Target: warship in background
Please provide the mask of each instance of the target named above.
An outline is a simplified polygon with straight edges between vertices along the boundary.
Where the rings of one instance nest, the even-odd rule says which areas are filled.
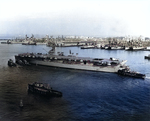
[[[136,47],[130,46],[132,47],[126,47],[125,50],[128,51],[134,51],[141,50],[145,50],[145,48],[143,47]]]

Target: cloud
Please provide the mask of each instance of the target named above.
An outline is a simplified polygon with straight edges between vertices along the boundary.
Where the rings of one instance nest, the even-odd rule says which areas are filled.
[[[98,0],[88,1],[83,0],[79,1],[58,1],[60,0],[53,1],[49,0],[37,1],[33,0],[31,1],[25,0],[27,1],[21,2],[16,0],[10,1],[6,0],[0,7],[0,14],[3,16],[0,16],[0,27],[1,25],[0,32],[3,34],[7,33],[12,34],[47,34],[54,35],[52,34],[59,35],[91,35],[98,36],[96,35],[103,36],[121,36],[135,34],[133,35],[147,34],[150,26],[149,22],[150,18],[148,16],[149,10],[147,2],[129,0],[123,1]],[[4,13],[1,11],[5,9]]]

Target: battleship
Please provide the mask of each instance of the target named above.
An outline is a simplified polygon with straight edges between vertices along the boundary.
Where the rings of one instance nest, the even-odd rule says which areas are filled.
[[[62,68],[75,69],[82,70],[93,71],[110,72],[117,73],[120,68],[123,68],[126,62],[126,60],[119,61],[121,60],[113,58],[112,57],[108,59],[102,58],[98,58],[82,57],[78,57],[78,53],[76,53],[76,56],[72,55],[70,51],[70,54],[65,56],[63,52],[59,52],[56,54],[55,55],[52,49],[49,53],[44,54],[40,53],[24,53],[16,55],[15,56],[15,60],[17,64],[26,65],[26,62],[28,65],[31,64],[45,66],[57,67]]]

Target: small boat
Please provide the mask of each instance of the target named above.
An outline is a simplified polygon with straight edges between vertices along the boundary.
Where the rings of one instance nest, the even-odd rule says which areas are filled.
[[[33,93],[38,94],[49,97],[62,97],[62,92],[54,90],[47,84],[45,83],[39,83],[35,82],[31,84],[28,84],[28,91]]]
[[[16,63],[14,63],[12,59],[9,59],[8,62],[8,66],[13,67],[17,66],[16,65]]]
[[[142,74],[138,72],[130,71],[131,70],[127,68],[125,69],[119,69],[118,72],[119,75],[128,76],[137,78],[141,78],[144,79],[145,78],[145,74]]]
[[[145,56],[145,59],[150,59],[150,54],[147,56]]]

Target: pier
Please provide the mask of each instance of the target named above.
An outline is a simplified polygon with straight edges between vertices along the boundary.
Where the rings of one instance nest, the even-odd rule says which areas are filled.
[[[46,37],[40,38],[35,38],[33,34],[31,37],[29,37],[26,35],[24,39],[22,38],[10,39],[6,40],[1,40],[1,44],[16,44],[29,45],[23,43],[37,43],[33,45],[35,45],[44,44],[51,47],[53,46],[58,47],[76,47],[74,46],[80,47],[86,49],[91,49],[95,48],[100,49],[115,50],[119,49],[130,50],[150,50],[148,47],[150,47],[150,38],[144,38],[140,37],[142,36],[133,38],[129,37],[109,37],[105,38],[95,37],[62,37],[64,36],[60,37],[59,36],[55,38],[52,36],[49,37],[47,34]]]

